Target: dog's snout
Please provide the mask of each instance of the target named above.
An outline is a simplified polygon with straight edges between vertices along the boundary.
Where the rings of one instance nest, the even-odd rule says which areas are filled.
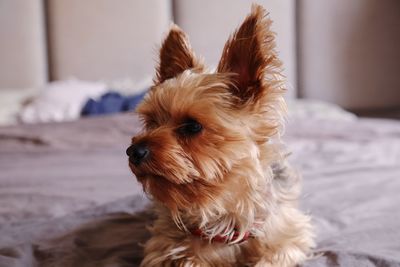
[[[126,150],[126,154],[128,155],[130,162],[136,165],[139,165],[142,161],[146,159],[150,153],[150,151],[148,147],[144,144],[133,144]]]

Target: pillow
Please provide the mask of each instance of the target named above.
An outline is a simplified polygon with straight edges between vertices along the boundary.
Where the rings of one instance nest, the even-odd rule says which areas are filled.
[[[92,82],[73,79],[52,82],[45,86],[41,92],[22,108],[18,115],[19,120],[24,123],[32,123],[58,121],[74,120],[80,117],[82,109],[89,99],[96,99],[109,91],[109,88],[114,88],[111,90],[126,95],[130,95],[143,93],[145,89],[149,88],[151,81],[150,75],[139,82],[132,81],[131,79],[124,79],[108,82],[101,81],[97,82]]]
[[[321,120],[340,120],[351,121],[356,119],[356,115],[345,110],[339,106],[334,104],[318,100],[310,99],[288,99],[287,102],[289,116],[292,118],[306,119]]]
[[[74,79],[63,81],[58,81],[49,83],[38,96],[34,98],[20,111],[19,116],[20,121],[27,123],[31,123],[57,121],[73,120],[79,118],[81,109],[88,98],[96,97],[104,93],[107,89],[106,84],[101,82],[87,82]]]
[[[22,107],[24,102],[29,98],[36,94],[37,94],[37,90],[31,88],[29,89],[0,89],[0,126],[16,124],[18,122],[17,117],[18,113]]]

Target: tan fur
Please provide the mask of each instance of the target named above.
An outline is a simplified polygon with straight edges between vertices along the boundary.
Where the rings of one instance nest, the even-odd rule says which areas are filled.
[[[281,64],[274,49],[274,35],[270,29],[270,22],[261,6],[254,5],[250,14],[226,44],[216,73],[207,72],[191,50],[186,36],[177,26],[173,26],[160,51],[160,63],[154,85],[137,110],[145,125],[143,133],[131,139],[133,144],[146,143],[150,151],[150,158],[137,165],[130,163],[130,167],[156,204],[158,217],[152,229],[152,236],[145,246],[145,254],[141,267],[162,266],[293,266],[306,260],[313,245],[313,238],[309,217],[298,211],[296,201],[300,192],[300,179],[286,163],[284,148],[280,141],[285,112],[283,80],[281,73]],[[232,235],[236,227],[240,234],[239,238],[223,243],[211,242],[190,234],[189,229],[200,228],[209,236],[209,240],[218,235]],[[204,127],[196,136],[182,136],[178,130],[188,118],[194,119]],[[251,232],[254,238],[238,244],[246,232]]]

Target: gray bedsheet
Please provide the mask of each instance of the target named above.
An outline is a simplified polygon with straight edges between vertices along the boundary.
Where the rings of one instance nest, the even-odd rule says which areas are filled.
[[[127,225],[132,228],[132,257],[124,260],[131,262],[131,266],[137,266],[142,253],[140,245],[148,236],[145,226],[151,222],[152,214],[146,211],[148,203],[139,186],[128,170],[125,149],[132,134],[138,130],[138,121],[134,115],[119,115],[107,117],[82,120],[68,123],[33,125],[0,128],[0,267],[15,266],[39,266],[44,253],[38,245],[44,241],[61,235],[85,223],[98,219],[111,220],[115,213],[128,213]],[[302,208],[311,214],[316,228],[318,246],[315,252],[321,252],[320,256],[308,262],[305,266],[400,266],[400,123],[393,121],[358,119],[354,120],[316,120],[292,119],[289,124],[285,138],[292,153],[291,162],[300,169],[304,177],[304,191],[301,201]],[[96,224],[92,231],[100,228]]]

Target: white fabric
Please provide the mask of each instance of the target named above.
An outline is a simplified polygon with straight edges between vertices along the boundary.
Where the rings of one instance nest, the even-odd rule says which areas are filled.
[[[23,104],[27,98],[31,97],[35,94],[37,94],[36,90],[32,89],[23,89],[19,90],[9,89],[2,89],[0,92],[0,125],[9,125],[17,123],[17,117],[18,113],[21,109]]]
[[[20,121],[24,123],[33,123],[57,121],[65,121],[74,120],[80,117],[81,110],[89,98],[96,99],[108,91],[115,91],[125,95],[132,95],[140,93],[149,88],[151,81],[151,77],[150,76],[140,81],[134,81],[130,79],[125,79],[117,80],[107,83],[103,81],[95,82],[83,81],[75,79],[54,82],[50,83],[42,90],[40,94],[32,98],[30,102],[22,108],[18,116]]]
[[[352,121],[357,119],[356,115],[345,110],[334,104],[329,103],[317,100],[305,99],[291,99],[287,101],[289,117],[290,121],[292,119],[327,120],[331,120]]]
[[[93,97],[94,98],[99,96],[107,90],[106,84],[99,82],[87,82],[71,79],[72,80],[53,82],[46,86],[41,94],[32,100],[32,102],[25,106],[22,110],[19,115],[20,120],[25,123],[31,123],[55,121],[73,120],[79,118],[82,107],[89,97]]]

